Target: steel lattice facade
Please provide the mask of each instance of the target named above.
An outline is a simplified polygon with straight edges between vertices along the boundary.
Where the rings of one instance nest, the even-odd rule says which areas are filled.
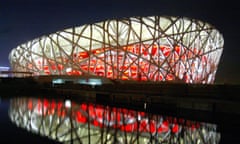
[[[9,58],[12,70],[15,71],[23,71],[32,72],[36,75],[97,75],[106,77],[112,79],[133,80],[152,81],[168,81],[172,80],[179,81],[183,81],[187,83],[214,83],[215,76],[223,48],[224,43],[223,36],[212,25],[198,20],[179,17],[172,17],[151,16],[147,17],[135,17],[112,20],[108,20],[92,24],[88,24],[63,30],[49,35],[40,37],[19,46],[11,51]]]
[[[180,118],[158,115],[123,108],[119,108],[89,103],[79,103],[68,101],[50,99],[24,98],[13,98],[10,103],[9,115],[12,122],[18,126],[28,130],[28,131],[39,134],[63,143],[80,144],[90,143],[93,144],[110,144],[114,143],[123,144],[176,144],[176,143],[183,144],[217,144],[220,140],[220,134],[217,130],[217,126],[214,124],[200,122],[187,120]]]

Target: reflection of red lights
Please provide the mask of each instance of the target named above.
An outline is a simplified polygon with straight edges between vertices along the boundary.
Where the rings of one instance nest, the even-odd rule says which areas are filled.
[[[180,119],[169,117],[165,117],[162,121],[155,119],[150,119],[147,113],[143,112],[138,112],[122,108],[115,108],[105,107],[100,105],[88,104],[84,103],[79,105],[72,103],[72,109],[66,107],[62,101],[56,102],[45,99],[41,100],[39,98],[35,106],[36,106],[37,114],[45,116],[49,115],[53,115],[57,114],[58,116],[63,118],[71,116],[73,120],[79,123],[83,124],[89,122],[93,125],[100,128],[107,127],[118,129],[122,131],[129,132],[136,132],[136,131],[140,132],[161,133],[165,133],[170,131],[173,133],[179,133],[181,125],[185,125],[193,130],[200,128],[200,123],[188,121],[186,121],[182,118]],[[27,105],[29,110],[34,110],[34,105],[33,101],[29,100]]]
[[[174,124],[172,128],[172,132],[175,133],[177,133],[179,129],[179,126],[176,124]]]
[[[30,99],[28,102],[28,109],[31,110],[33,109],[33,103]]]
[[[81,112],[78,111],[74,114],[76,114],[76,121],[80,123],[86,123],[87,121],[87,120],[86,116],[81,113]]]

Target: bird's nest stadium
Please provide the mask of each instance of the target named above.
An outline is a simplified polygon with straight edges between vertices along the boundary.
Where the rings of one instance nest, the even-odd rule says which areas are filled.
[[[222,34],[212,25],[198,20],[182,17],[160,16],[151,16],[147,17],[135,17],[107,20],[100,22],[70,28],[37,38],[20,45],[11,51],[9,58],[12,71],[20,71],[31,72],[35,75],[94,75],[101,76],[112,79],[146,81],[182,81],[188,83],[205,83],[209,84],[214,83],[216,72],[223,49],[224,42]]]

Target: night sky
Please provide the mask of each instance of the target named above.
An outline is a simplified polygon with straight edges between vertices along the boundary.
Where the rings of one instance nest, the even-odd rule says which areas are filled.
[[[52,33],[61,30],[75,26],[80,26],[87,23],[93,23],[109,19],[136,16],[149,16],[156,15],[165,16],[163,15],[172,16],[182,16],[201,20],[209,23],[216,27],[223,35],[224,39],[224,50],[220,62],[216,77],[216,83],[236,83],[240,84],[240,49],[239,45],[240,39],[239,40],[240,29],[239,31],[240,23],[240,5],[238,5],[236,0],[221,1],[217,0],[138,0],[105,0],[100,1],[94,0],[80,0],[78,1],[64,0],[0,0],[0,66],[9,66],[8,57],[10,50],[21,44],[38,37]]]

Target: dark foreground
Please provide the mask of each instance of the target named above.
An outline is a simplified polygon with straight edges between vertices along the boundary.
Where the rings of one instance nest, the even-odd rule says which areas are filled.
[[[140,85],[132,87],[132,84],[124,85],[120,84],[108,85],[101,87],[96,87],[67,84],[53,87],[49,84],[40,85],[28,79],[28,80],[17,79],[17,80],[12,79],[9,81],[0,81],[0,88],[1,92],[0,99],[0,129],[1,143],[8,143],[12,144],[19,143],[51,144],[58,143],[45,137],[42,137],[37,134],[31,133],[24,129],[16,127],[9,119],[8,114],[9,98],[16,96],[31,96],[34,94],[35,96],[58,97],[60,96],[69,98],[78,99],[82,98],[89,99],[88,95],[95,102],[131,108],[136,109],[143,109],[143,104],[147,102],[147,111],[149,112],[165,114],[174,116],[183,117],[188,119],[199,120],[206,122],[214,123],[218,125],[218,130],[221,134],[220,144],[237,144],[240,142],[239,138],[240,126],[240,104],[239,85],[219,85],[212,87],[200,87],[196,86],[192,87],[186,87],[186,85],[162,85],[153,87],[150,85]],[[157,88],[162,88],[162,91]],[[150,86],[152,87],[145,87]]]

